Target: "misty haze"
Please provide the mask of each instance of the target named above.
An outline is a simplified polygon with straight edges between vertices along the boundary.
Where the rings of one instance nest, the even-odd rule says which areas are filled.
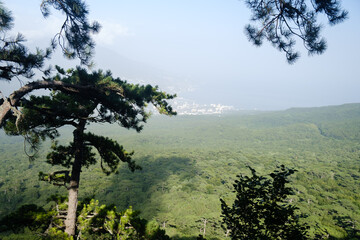
[[[149,1],[43,0],[39,1],[3,0],[0,4],[0,200],[0,239],[209,239],[360,239],[360,31],[360,2],[355,0],[311,0],[307,1],[281,0],[198,0]]]

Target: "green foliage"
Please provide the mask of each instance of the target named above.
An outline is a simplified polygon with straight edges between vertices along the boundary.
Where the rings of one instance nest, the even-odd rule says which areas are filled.
[[[287,187],[288,177],[293,174],[296,170],[286,168],[283,164],[279,169],[270,174],[271,179],[257,175],[255,170],[250,168],[252,176],[248,176],[238,175],[239,180],[236,180],[234,185],[236,197],[234,202],[230,208],[223,199],[220,199],[222,208],[223,228],[229,231],[231,239],[307,239],[306,233],[307,229],[307,225],[301,225],[295,212],[297,208],[291,205],[286,202],[288,195],[292,194],[291,188]]]
[[[33,69],[42,69],[45,59],[50,57],[51,50],[42,51],[38,49],[35,53],[30,53],[28,49],[23,45],[25,38],[22,34],[18,34],[14,37],[9,37],[8,32],[12,30],[13,24],[13,18],[11,12],[4,7],[3,3],[0,3],[0,64],[1,62],[0,71],[0,80],[5,80],[9,81],[15,77],[23,76],[27,78],[30,78],[35,75]]]
[[[86,239],[90,237],[95,239],[95,236],[108,235],[112,236],[112,239],[138,239],[145,234],[145,220],[138,219],[138,212],[133,211],[131,207],[123,212],[117,212],[116,207],[112,206],[107,206],[103,205],[98,207],[98,201],[92,200],[91,199],[90,203],[84,206],[78,218],[79,226],[78,225],[79,235],[84,237]]]
[[[101,71],[90,73],[80,68],[69,70],[68,73],[58,67],[59,74],[48,81],[60,81],[65,84],[71,84],[71,86],[79,86],[83,91],[72,91],[67,88],[59,90],[55,87],[50,96],[30,96],[29,100],[24,100],[21,105],[22,113],[20,120],[15,116],[8,118],[4,128],[7,134],[12,135],[20,134],[26,137],[31,146],[36,150],[39,144],[47,138],[54,139],[59,137],[58,128],[67,125],[78,126],[81,121],[85,120],[86,124],[100,122],[113,123],[117,122],[126,128],[131,128],[137,131],[141,130],[149,115],[146,110],[147,103],[151,103],[161,109],[167,114],[171,115],[176,114],[165,100],[175,97],[160,91],[156,87],[130,84],[118,78],[114,79],[109,71],[105,73]],[[96,155],[92,151],[92,147],[97,150],[101,158],[101,168],[107,174],[115,172],[120,161],[126,162],[131,170],[140,169],[131,158],[132,153],[126,152],[123,147],[116,142],[106,137],[97,136],[89,132],[83,135],[82,161],[81,165],[87,167],[96,163]],[[72,142],[67,146],[59,145],[56,141],[51,145],[52,151],[47,156],[47,162],[53,165],[60,165],[67,168],[73,165],[76,154],[76,145]],[[41,174],[43,180],[50,180]]]
[[[113,78],[109,72],[100,71],[89,73],[84,69],[78,67],[76,70],[72,69],[68,74],[61,74],[62,70],[54,77],[47,79],[48,82],[55,81],[61,81],[63,84],[52,86],[47,86],[53,90],[51,96],[31,96],[28,101],[23,101],[21,105],[23,114],[19,127],[45,137],[57,137],[55,129],[65,125],[75,125],[73,119],[77,119],[80,117],[86,117],[87,123],[99,122],[118,123],[126,128],[130,128],[140,131],[142,127],[141,123],[148,119],[149,115],[146,111],[147,104],[151,103],[156,107],[164,110],[166,114],[171,115],[176,114],[166,101],[175,97],[175,95],[170,95],[160,91],[155,87],[148,85],[144,86],[136,84],[131,84],[118,78]],[[36,85],[36,82],[28,86]],[[15,131],[12,127],[10,131]]]
[[[89,167],[97,162],[96,155],[92,151],[93,147],[97,150],[101,158],[100,164],[102,171],[108,175],[112,172],[116,172],[120,161],[128,163],[128,167],[133,171],[140,168],[131,158],[132,153],[128,153],[116,142],[106,137],[99,136],[89,133],[85,133],[85,127],[91,123],[118,123],[125,128],[132,129],[140,132],[149,115],[146,109],[147,104],[151,103],[163,113],[170,115],[176,115],[167,101],[175,96],[159,91],[157,87],[130,84],[118,78],[113,79],[110,72],[104,73],[100,71],[89,73],[83,68],[71,69],[66,72],[58,66],[58,74],[54,77],[41,81],[29,83],[11,95],[10,99],[6,103],[13,111],[13,116],[7,117],[4,113],[5,119],[4,129],[8,135],[22,135],[36,152],[39,144],[47,138],[53,140],[59,136],[58,128],[69,125],[75,128],[73,132],[73,141],[67,146],[59,145],[55,140],[51,147],[53,151],[47,155],[47,162],[53,165],[60,165],[71,170],[56,171],[47,175],[41,172],[39,176],[40,180],[48,181],[53,184],[66,186],[69,191],[69,195],[73,193],[74,197],[69,196],[68,209],[68,215],[66,223],[66,232],[70,235],[75,235],[75,215],[80,177],[82,167]],[[29,89],[38,89],[47,88],[52,90],[51,95],[25,97],[25,92],[29,92]],[[17,110],[13,108],[21,108],[21,113]],[[34,154],[29,157],[34,158]]]
[[[43,208],[39,207],[34,204],[24,205],[14,212],[8,215],[1,219],[0,223],[1,231],[11,231],[15,233],[18,233],[25,230],[23,228],[28,227],[31,231],[44,230],[48,227],[43,224],[48,222],[54,213],[52,211],[46,212]]]
[[[119,161],[126,162],[128,163],[129,168],[133,171],[137,169],[141,169],[141,167],[135,164],[136,163],[130,159],[134,152],[129,153],[125,151],[123,147],[116,142],[106,137],[98,136],[90,133],[86,133],[84,137],[86,142],[87,143],[97,149],[98,152],[101,158],[101,162],[100,164],[102,171],[108,175],[113,172],[117,172]],[[109,169],[106,169],[103,164],[105,162]]]
[[[98,33],[101,27],[98,22],[89,23],[87,16],[89,12],[84,1],[80,0],[42,0],[40,7],[44,17],[48,17],[50,14],[50,7],[51,7],[65,14],[66,18],[59,31],[53,39],[52,45],[54,49],[57,44],[62,48],[65,57],[70,59],[79,58],[82,64],[89,65],[95,44],[90,34]]]
[[[73,239],[72,235],[70,238],[68,234],[54,227],[53,227],[49,229],[48,228],[48,233],[41,239],[50,240],[73,240]]]
[[[292,0],[288,1],[276,0],[245,0],[246,4],[252,11],[252,20],[260,23],[258,28],[251,25],[246,26],[246,33],[250,41],[256,45],[261,45],[264,39],[268,40],[277,49],[286,53],[286,57],[289,63],[293,63],[299,57],[299,53],[294,51],[295,42],[294,37],[298,37],[303,43],[309,54],[320,54],[324,52],[326,48],[326,41],[320,35],[321,25],[317,23],[317,15],[322,13],[327,16],[330,24],[334,25],[343,21],[347,16],[347,11],[341,9],[340,0],[316,0],[306,1]]]
[[[160,229],[160,227],[158,223],[154,220],[152,220],[147,223],[145,231],[146,231],[145,236],[150,240],[170,240],[170,237],[166,235],[166,234],[165,230]]]
[[[31,78],[35,75],[34,70],[37,69],[41,71],[46,75],[50,75],[51,67],[44,69],[45,60],[50,58],[53,50],[58,46],[60,46],[65,57],[72,59],[79,58],[82,64],[90,66],[95,44],[91,35],[98,33],[101,27],[98,22],[90,23],[87,18],[89,12],[83,0],[42,0],[40,7],[44,17],[50,16],[50,9],[52,8],[65,14],[66,18],[59,31],[52,40],[51,46],[45,50],[38,49],[32,54],[23,43],[25,42],[25,37],[19,33],[14,37],[10,37],[8,32],[13,29],[13,18],[10,11],[6,9],[2,3],[0,3],[0,60],[1,64],[0,69],[0,79],[9,81],[16,77],[22,76],[26,78]]]
[[[77,239],[124,239],[133,240],[137,239],[148,240],[166,240],[170,239],[155,221],[148,222],[140,217],[138,212],[133,211],[131,207],[123,211],[118,212],[115,206],[111,205],[108,206],[104,205],[99,206],[98,200],[91,199],[88,203],[80,204],[78,211],[79,215],[77,219]],[[13,213],[2,218],[0,222],[1,227],[0,232],[5,232],[10,235],[9,239],[22,239],[22,237],[33,239],[50,239],[69,240],[74,238],[68,236],[63,230],[63,224],[62,219],[59,214],[65,209],[62,205],[66,203],[66,198],[55,195],[48,199],[56,203],[47,211],[35,205],[25,205],[21,207]],[[28,237],[37,235],[39,237]]]
[[[101,170],[100,163],[84,168],[81,176],[83,184],[79,196],[80,200],[93,195],[103,204],[115,204],[118,209],[126,209],[130,206],[137,210],[141,210],[141,217],[155,221],[174,239],[196,239],[202,227],[197,221],[203,218],[221,221],[220,197],[228,203],[233,202],[236,194],[232,193],[235,177],[239,172],[246,173],[249,169],[245,166],[252,166],[260,177],[270,173],[277,166],[283,164],[299,171],[289,177],[294,193],[288,197],[288,202],[299,207],[299,213],[307,217],[305,221],[310,227],[308,232],[311,239],[346,239],[354,234],[359,239],[360,221],[360,189],[358,185],[360,178],[359,166],[360,147],[359,142],[360,104],[346,104],[348,105],[314,108],[299,108],[276,112],[251,112],[217,116],[181,116],[171,118],[153,115],[140,135],[135,132],[120,128],[115,125],[101,124],[87,126],[87,130],[97,135],[103,135],[122,143],[124,148],[137,150],[131,159],[142,166],[142,171],[131,172],[126,165],[119,165],[118,174],[107,176]],[[37,175],[38,171],[49,172],[56,172],[58,166],[51,166],[44,161],[51,143],[46,141],[39,151],[39,160],[32,163],[25,161],[26,157],[22,150],[24,140],[20,137],[9,137],[0,131],[0,215],[4,216],[14,211],[23,204],[35,203],[45,207],[49,193],[66,194],[65,188],[61,188],[39,181]],[[206,239],[227,239],[222,229],[218,229],[209,224],[206,228]],[[68,127],[59,129],[59,145],[66,145],[72,141],[72,130]],[[323,133],[319,132],[318,125],[323,129]],[[349,217],[340,220],[336,217]]]

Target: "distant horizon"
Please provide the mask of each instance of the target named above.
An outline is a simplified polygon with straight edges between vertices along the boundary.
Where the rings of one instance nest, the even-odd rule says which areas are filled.
[[[308,109],[315,108],[338,107],[346,105],[359,104],[360,104],[360,102],[354,102],[352,103],[347,103],[331,105],[313,106],[298,106],[290,107],[282,109],[264,109],[252,108],[254,109],[248,108],[235,108],[234,106],[230,106],[218,104],[196,104],[187,106],[187,108],[182,105],[180,105],[180,107],[176,105],[173,106],[175,111],[177,111],[178,115],[214,115],[229,114],[239,112],[270,112],[285,111],[293,109]],[[220,108],[223,108],[222,111],[218,112]]]
[[[278,51],[267,43],[258,48],[249,43],[244,33],[244,26],[249,23],[250,13],[243,2],[235,0],[225,1],[215,1],[201,0],[196,2],[180,0],[168,2],[157,0],[149,1],[139,0],[127,2],[121,1],[113,1],[109,4],[104,4],[94,0],[87,0],[90,12],[89,18],[100,22],[102,29],[99,34],[94,36],[96,45],[94,61],[97,69],[111,70],[114,76],[123,78],[135,83],[150,83],[167,92],[176,93],[178,97],[200,105],[207,104],[219,104],[240,109],[278,110],[296,107],[313,107],[335,105],[356,102],[360,102],[360,78],[360,69],[357,65],[360,61],[360,29],[357,25],[360,21],[360,1],[342,1],[342,7],[349,11],[349,18],[344,22],[332,27],[323,21],[324,28],[321,34],[327,41],[328,48],[323,55],[309,56],[298,39],[297,48],[302,55],[295,64],[289,65],[286,61],[285,54]],[[58,29],[64,16],[55,13],[44,20],[37,3],[22,0],[14,1],[4,0],[3,4],[12,12],[15,20],[13,34],[20,32],[27,38],[25,45],[32,49],[36,47],[45,48]],[[71,61],[64,59],[58,51],[54,56],[50,63],[59,65],[65,68],[74,67],[79,64],[78,60]],[[0,81],[0,89],[6,96],[18,87],[17,83],[7,84]]]

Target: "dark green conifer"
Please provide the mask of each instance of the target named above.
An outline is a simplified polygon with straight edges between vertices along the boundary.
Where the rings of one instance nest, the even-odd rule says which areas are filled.
[[[90,23],[87,17],[89,13],[88,9],[84,1],[80,0],[43,0],[40,6],[43,16],[45,17],[49,16],[51,7],[65,14],[66,18],[59,31],[53,39],[52,46],[55,47],[58,45],[62,48],[64,56],[70,59],[80,58],[81,64],[90,65],[95,44],[90,34],[98,33],[101,27],[97,21]]]
[[[66,168],[49,174],[40,173],[40,178],[55,184],[65,186],[69,189],[68,213],[66,224],[66,232],[70,235],[75,235],[75,229],[77,198],[81,172],[83,167],[87,167],[96,163],[97,159],[93,150],[96,149],[100,157],[100,165],[104,173],[109,174],[115,172],[120,161],[127,163],[131,171],[141,168],[131,159],[132,153],[126,152],[123,147],[111,139],[84,131],[90,123],[117,123],[123,127],[130,129],[134,129],[139,132],[148,118],[150,113],[146,110],[147,104],[152,104],[163,114],[172,115],[176,114],[167,103],[168,99],[175,97],[160,91],[156,87],[131,84],[118,78],[114,79],[109,71],[105,73],[101,71],[89,73],[84,69],[80,68],[66,71],[58,67],[59,74],[52,78],[27,84],[17,92],[46,87],[52,90],[51,95],[24,97],[20,95],[16,97],[17,101],[13,101],[12,108],[16,107],[22,111],[20,115],[9,115],[6,119],[4,126],[6,132],[13,135],[22,134],[35,150],[39,143],[47,138],[54,140],[59,136],[58,128],[68,125],[74,127],[73,136],[73,141],[66,146],[60,145],[55,141],[52,146],[52,150],[47,157],[47,162],[53,165],[59,165]]]
[[[50,68],[44,69],[45,60],[49,58],[53,50],[59,45],[62,50],[64,56],[70,59],[79,58],[82,64],[90,65],[95,44],[91,35],[99,32],[101,25],[97,22],[90,23],[87,18],[88,13],[89,13],[84,1],[80,0],[42,0],[40,7],[44,17],[49,16],[51,7],[65,14],[65,19],[59,31],[52,40],[51,46],[45,50],[37,49],[35,53],[30,52],[24,44],[26,40],[24,36],[19,33],[15,36],[9,36],[9,32],[13,27],[13,18],[11,13],[0,1],[0,80],[4,80],[11,81],[13,78],[24,77],[28,79],[34,77],[34,70],[37,69],[41,71],[47,76],[50,72]]]
[[[327,48],[325,39],[320,36],[321,25],[318,23],[317,16],[321,13],[325,14],[328,19],[330,25],[334,25],[341,22],[347,18],[347,11],[341,9],[340,0],[313,0],[309,1],[301,0],[245,0],[246,4],[252,11],[252,16],[251,20],[260,24],[257,26],[247,25],[245,31],[250,41],[255,45],[260,46],[265,38],[276,48],[286,53],[286,57],[289,63],[292,63],[298,59],[299,53],[294,50],[295,42],[295,38],[299,38],[310,55],[315,54],[322,54]]]
[[[292,194],[292,190],[285,185],[289,182],[288,177],[295,172],[295,170],[286,168],[282,165],[279,169],[270,174],[271,179],[257,175],[255,170],[250,168],[252,175],[251,177],[239,175],[234,185],[236,196],[232,206],[228,206],[224,200],[220,199],[221,203],[223,222],[223,227],[232,239],[250,239],[254,240],[285,239],[307,239],[307,226],[300,223],[299,218],[295,212],[297,208],[287,203],[286,199],[288,195]]]
[[[26,38],[20,33],[15,36],[9,37],[8,32],[13,28],[13,18],[11,12],[5,8],[0,1],[0,80],[5,80],[9,81],[15,77],[19,77],[22,76],[26,78],[31,78],[34,74],[33,70],[42,68],[44,64],[44,60],[50,56],[51,51],[49,48],[45,51],[38,50],[34,53],[30,53],[29,51],[23,44]]]

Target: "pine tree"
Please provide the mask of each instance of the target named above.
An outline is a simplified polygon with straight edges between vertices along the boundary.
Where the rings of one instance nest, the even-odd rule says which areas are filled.
[[[76,212],[81,169],[96,163],[97,159],[93,150],[97,151],[100,156],[100,166],[104,173],[109,174],[116,172],[120,161],[127,163],[131,171],[141,168],[131,159],[132,153],[126,152],[123,147],[111,139],[86,132],[86,126],[92,123],[117,123],[126,128],[140,132],[149,115],[146,109],[148,103],[153,104],[162,114],[175,115],[166,100],[171,99],[175,96],[160,91],[155,87],[130,84],[118,78],[113,78],[110,72],[105,73],[101,71],[89,73],[84,69],[80,68],[66,71],[58,67],[59,74],[52,78],[37,82],[32,82],[22,88],[30,91],[38,85],[42,87],[46,86],[52,90],[51,95],[23,97],[17,97],[18,101],[13,102],[13,107],[17,107],[22,111],[19,116],[9,115],[4,123],[6,133],[14,135],[22,134],[35,150],[41,141],[49,138],[53,140],[52,150],[47,156],[47,162],[53,165],[59,165],[66,169],[48,174],[40,173],[42,179],[58,185],[65,185],[69,192],[68,207],[66,223],[66,232],[70,235],[75,235]],[[59,135],[58,129],[67,125],[74,127],[73,136],[73,141],[66,146],[58,144],[55,140]]]
[[[255,170],[250,168],[252,175],[251,177],[239,175],[233,186],[234,186],[236,195],[234,202],[230,208],[223,199],[220,199],[221,203],[223,222],[223,227],[232,239],[252,239],[256,240],[265,239],[307,239],[307,225],[299,223],[299,216],[296,215],[295,211],[297,208],[287,203],[285,198],[292,193],[292,189],[285,185],[289,182],[288,177],[295,172],[295,170],[286,168],[282,165],[279,169],[270,174],[271,179],[257,175]]]
[[[64,56],[70,59],[79,58],[82,64],[91,65],[91,60],[95,44],[91,35],[99,32],[101,25],[97,22],[90,23],[87,18],[89,12],[84,2],[80,0],[42,0],[40,7],[44,17],[48,17],[52,8],[65,14],[65,20],[58,32],[52,40],[51,46],[44,50],[38,49],[35,53],[30,52],[24,44],[26,40],[24,36],[20,33],[15,36],[9,36],[9,32],[13,27],[13,18],[11,13],[0,1],[0,80],[4,80],[9,81],[15,78],[23,77],[29,79],[34,76],[34,70],[39,70],[47,76],[50,72],[51,68],[44,69],[45,60],[50,58],[53,51],[59,45],[64,55]]]
[[[91,60],[95,44],[90,34],[94,34],[98,33],[101,27],[99,23],[95,21],[90,23],[87,17],[89,13],[88,8],[83,0],[42,0],[40,7],[44,17],[49,17],[51,7],[65,14],[66,18],[59,31],[54,37],[51,43],[54,49],[58,44],[61,48],[65,57],[72,59],[79,58],[82,64],[87,65],[91,65]]]
[[[12,30],[13,24],[13,18],[10,11],[5,8],[0,1],[0,80],[5,80],[9,81],[15,77],[18,77],[22,76],[26,78],[31,78],[34,74],[34,69],[41,69],[44,64],[44,60],[50,56],[51,51],[49,48],[45,51],[37,50],[37,53],[30,53],[28,49],[23,45],[25,38],[21,33],[17,34],[17,36],[13,37],[8,36],[8,31]]]
[[[302,0],[245,0],[247,6],[251,9],[253,14],[251,20],[259,23],[259,26],[247,25],[245,29],[249,40],[255,45],[260,46],[265,38],[277,49],[286,53],[286,57],[289,63],[292,63],[298,59],[299,53],[294,50],[295,43],[295,37],[300,39],[310,55],[323,53],[326,49],[326,40],[320,36],[321,26],[317,20],[318,14],[323,13],[328,19],[330,25],[334,25],[341,22],[347,18],[347,11],[341,9],[340,0],[312,0],[308,1]]]

